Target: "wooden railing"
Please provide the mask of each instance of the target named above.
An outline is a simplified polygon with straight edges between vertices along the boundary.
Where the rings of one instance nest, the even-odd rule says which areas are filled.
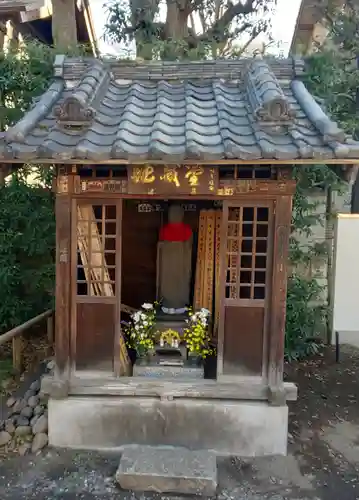
[[[30,328],[35,326],[46,320],[47,335],[47,339],[50,346],[52,345],[54,338],[54,317],[53,310],[48,310],[43,313],[14,328],[0,336],[0,346],[11,340],[12,342],[12,347],[13,367],[16,371],[21,372],[23,368],[23,342],[22,335],[27,332]]]

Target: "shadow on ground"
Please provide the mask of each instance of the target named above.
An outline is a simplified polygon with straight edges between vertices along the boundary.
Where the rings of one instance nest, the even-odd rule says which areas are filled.
[[[334,353],[329,348],[323,357],[286,367],[286,377],[299,385],[299,400],[290,406],[289,452],[287,457],[259,458],[251,460],[235,458],[219,459],[219,481],[217,500],[359,500],[359,404],[356,395],[359,384],[359,351],[344,347],[340,364],[334,363]],[[40,455],[4,459],[0,464],[0,500],[42,500],[63,499],[104,500],[181,500],[186,497],[162,495],[136,494],[119,490],[113,480],[120,456],[83,452],[49,450]]]

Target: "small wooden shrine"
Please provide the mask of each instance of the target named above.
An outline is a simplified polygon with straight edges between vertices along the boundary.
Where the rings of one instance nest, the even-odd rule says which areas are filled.
[[[3,164],[37,163],[56,164],[56,217],[57,223],[55,376],[43,380],[43,389],[49,392],[49,437],[51,445],[94,448],[113,448],[129,443],[183,445],[192,448],[209,448],[223,454],[255,455],[286,452],[288,413],[286,401],[297,397],[295,385],[283,382],[283,362],[289,237],[291,230],[291,210],[295,184],[291,174],[293,164],[329,163],[347,181],[355,178],[359,146],[329,119],[302,83],[303,66],[299,61],[251,59],[184,63],[150,63],[110,62],[59,57],[55,60],[53,84],[19,123],[2,135],[0,150]],[[184,340],[189,308],[208,313],[208,335],[216,351],[210,376],[188,353],[188,345]],[[154,323],[159,333],[149,357],[132,359],[123,322],[143,313],[156,307]]]

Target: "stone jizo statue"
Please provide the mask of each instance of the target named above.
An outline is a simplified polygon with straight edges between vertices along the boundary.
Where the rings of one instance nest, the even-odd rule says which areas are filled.
[[[183,222],[184,212],[180,205],[174,204],[169,206],[168,217],[168,223],[161,228],[159,238],[157,258],[157,293],[158,299],[162,299],[162,309],[164,313],[171,314],[183,314],[189,302],[190,296],[191,268],[192,258],[192,232],[191,227]]]

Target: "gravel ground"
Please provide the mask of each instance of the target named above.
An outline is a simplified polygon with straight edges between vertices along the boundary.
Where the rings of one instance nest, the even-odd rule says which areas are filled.
[[[344,347],[340,364],[335,364],[333,351],[329,348],[323,357],[286,367],[287,378],[299,385],[299,400],[290,405],[289,453],[287,457],[258,458],[252,460],[233,458],[219,459],[219,484],[217,500],[359,500],[359,403],[356,396],[359,383],[359,351]],[[42,500],[65,499],[102,500],[184,500],[185,497],[134,493],[121,491],[114,482],[113,478],[119,463],[119,455],[114,455],[49,449],[41,454],[3,459],[0,463],[0,500]]]

